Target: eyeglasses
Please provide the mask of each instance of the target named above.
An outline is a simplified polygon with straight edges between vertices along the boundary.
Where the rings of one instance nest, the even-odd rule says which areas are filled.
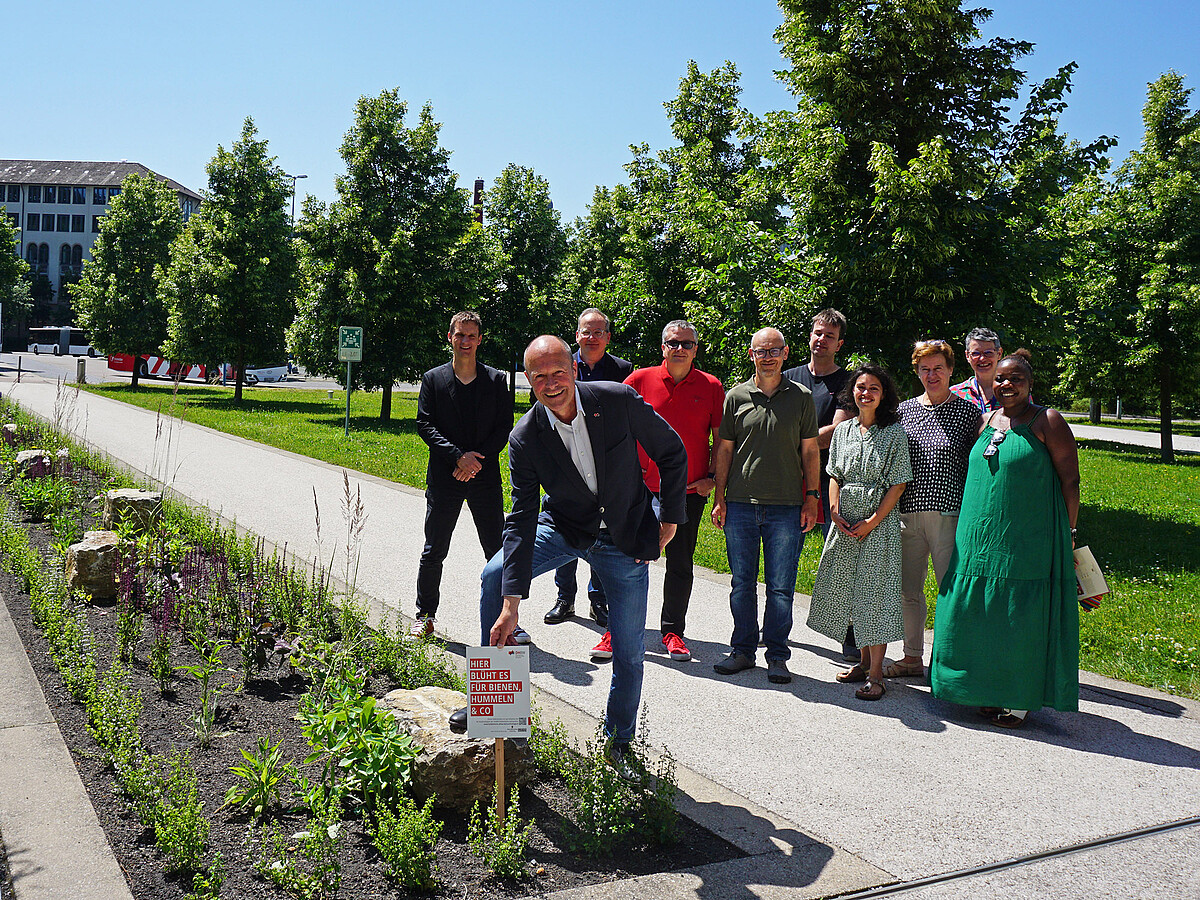
[[[997,454],[999,445],[1003,443],[1009,431],[1005,430],[1003,431],[995,431],[983,453],[983,458],[989,458]]]
[[[997,355],[997,351],[993,349],[994,350],[978,351],[970,351],[967,356],[971,359],[994,359]]]
[[[698,346],[697,342],[692,340],[687,340],[669,339],[663,341],[663,344],[670,349],[676,349],[693,350]]]
[[[751,348],[749,352],[752,357],[756,359],[771,358],[779,357],[784,351],[786,347],[776,347],[774,348]]]
[[[602,337],[609,332],[607,328],[599,331],[584,330],[578,331],[578,336],[585,339],[598,338]]]

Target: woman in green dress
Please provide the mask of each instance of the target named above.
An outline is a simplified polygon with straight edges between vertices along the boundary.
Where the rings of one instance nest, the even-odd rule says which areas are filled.
[[[1030,401],[1031,364],[1028,351],[1020,350],[997,365],[994,389],[1002,407],[985,418],[969,459],[968,473],[953,557],[939,592],[930,678],[934,697],[976,707],[997,726],[1015,728],[1023,726],[1028,710],[1047,706],[1070,712],[1078,709],[1078,608],[1072,552],[1079,502],[1079,472],[1076,443],[1068,425],[1058,412]]]
[[[908,440],[896,414],[900,399],[892,378],[880,366],[863,365],[851,374],[842,395],[843,405],[855,404],[857,416],[838,425],[832,435],[828,465],[831,519],[836,528],[830,532],[819,563],[807,621],[809,627],[839,642],[845,637],[850,623],[862,653],[862,661],[836,677],[842,683],[866,682],[855,694],[861,700],[879,700],[885,692],[882,670],[886,645],[903,637],[901,609],[901,550],[900,521],[896,504],[912,476]]]

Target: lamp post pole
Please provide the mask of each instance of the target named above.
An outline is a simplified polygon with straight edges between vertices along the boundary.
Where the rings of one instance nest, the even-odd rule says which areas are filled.
[[[294,236],[295,213],[296,191],[296,180],[308,178],[307,174],[300,174],[286,175],[284,176],[292,178],[292,199],[291,222],[291,236]]]

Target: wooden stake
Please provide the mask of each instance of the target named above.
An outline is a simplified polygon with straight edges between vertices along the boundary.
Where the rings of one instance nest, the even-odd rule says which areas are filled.
[[[503,828],[505,819],[505,801],[506,797],[505,780],[504,745],[504,738],[495,738],[495,769],[497,813],[497,828]]]

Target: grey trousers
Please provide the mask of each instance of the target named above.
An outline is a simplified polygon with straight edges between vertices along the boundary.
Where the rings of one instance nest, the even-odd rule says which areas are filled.
[[[904,655],[923,658],[925,624],[927,615],[927,602],[924,587],[930,559],[932,558],[935,577],[939,588],[953,553],[958,514],[946,515],[935,510],[901,514],[902,564],[901,592],[904,630]]]

